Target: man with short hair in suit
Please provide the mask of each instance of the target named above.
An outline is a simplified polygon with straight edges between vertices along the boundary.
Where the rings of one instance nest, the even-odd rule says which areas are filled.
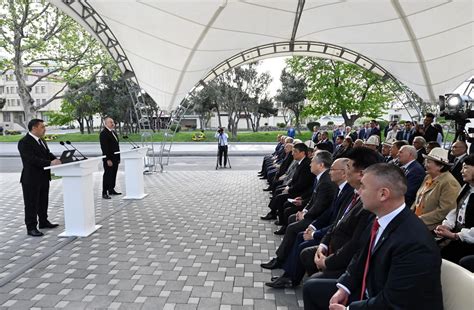
[[[337,281],[329,280],[323,282],[310,279],[305,284],[303,292],[305,309],[348,309],[422,309],[443,309],[443,301],[441,287],[441,258],[439,248],[424,224],[415,214],[405,207],[404,196],[406,189],[406,179],[401,169],[391,164],[381,163],[369,167],[364,171],[359,190],[364,208],[377,216],[365,231],[360,241],[360,251],[353,259],[345,272]]]
[[[433,141],[437,141],[439,131],[433,125],[434,117],[435,117],[433,113],[426,113],[423,122],[423,126],[424,127],[420,128],[420,133],[423,134],[424,139],[428,142]]]
[[[28,124],[28,128],[29,132],[19,141],[18,146],[23,165],[20,182],[21,182],[25,207],[25,222],[27,230],[27,234],[34,237],[39,237],[45,235],[37,229],[38,222],[40,229],[49,228],[55,228],[59,224],[53,224],[48,221],[48,200],[51,175],[50,170],[45,170],[44,167],[58,165],[62,162],[52,154],[43,138],[46,131],[44,121],[40,119],[32,119]]]
[[[404,130],[397,131],[396,140],[403,140],[408,141],[409,144],[412,144],[414,136],[414,132],[413,123],[410,121],[406,121],[405,124]]]
[[[398,155],[399,163],[406,176],[407,180],[407,190],[405,194],[405,203],[408,208],[410,208],[415,200],[416,194],[424,179],[426,175],[426,173],[423,167],[417,160],[417,152],[414,146],[406,145],[401,147]]]
[[[415,137],[414,138],[412,144],[415,148],[417,151],[417,161],[422,165],[424,165],[424,157],[425,156],[422,156],[427,154],[426,151],[425,146],[426,148],[426,140],[421,136],[417,136]]]
[[[451,173],[459,183],[462,187],[465,183],[461,173],[463,161],[467,156],[467,146],[466,142],[462,141],[456,141],[451,147],[451,154],[450,163],[452,163],[450,170]]]
[[[111,199],[110,195],[118,195],[122,194],[115,190],[116,181],[116,177],[120,160],[120,154],[116,154],[114,153],[120,151],[119,144],[119,139],[117,134],[114,129],[115,125],[114,120],[110,117],[106,117],[104,120],[104,128],[100,134],[100,143],[102,154],[106,156],[103,160],[103,166],[104,170],[103,179],[102,195],[103,199]]]

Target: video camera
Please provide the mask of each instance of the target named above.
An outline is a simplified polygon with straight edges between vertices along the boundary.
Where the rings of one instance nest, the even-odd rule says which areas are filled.
[[[448,120],[455,120],[456,132],[455,141],[459,137],[461,140],[469,142],[474,144],[474,128],[469,128],[466,136],[465,130],[466,124],[470,122],[469,118],[474,118],[474,112],[473,108],[474,104],[474,99],[467,95],[463,95],[457,94],[452,93],[439,96],[440,117],[441,116],[445,117]]]

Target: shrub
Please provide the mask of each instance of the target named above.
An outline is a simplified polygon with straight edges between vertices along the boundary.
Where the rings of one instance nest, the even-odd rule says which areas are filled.
[[[332,121],[328,121],[327,124],[327,126],[333,126],[334,124],[334,122]]]
[[[5,134],[8,135],[20,135],[21,133],[21,132],[14,130],[5,130]]]
[[[286,126],[286,124],[284,123],[277,123],[277,127],[280,128],[285,128]]]
[[[170,131],[178,133],[176,132],[179,132],[181,130],[181,126],[176,124],[172,124],[170,127]]]

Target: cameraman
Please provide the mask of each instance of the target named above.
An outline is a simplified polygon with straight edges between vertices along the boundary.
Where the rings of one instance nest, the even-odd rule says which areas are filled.
[[[215,138],[218,139],[218,155],[219,159],[218,164],[219,162],[219,167],[222,167],[222,157],[224,154],[224,168],[226,167],[227,163],[228,142],[228,136],[225,132],[224,134],[224,129],[223,127],[219,127],[215,135]]]

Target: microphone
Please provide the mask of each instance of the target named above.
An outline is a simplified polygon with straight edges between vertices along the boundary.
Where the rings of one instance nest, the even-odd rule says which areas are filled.
[[[66,148],[66,150],[70,151],[70,150],[65,144],[63,141],[58,142],[61,143],[59,144]],[[76,161],[79,161],[79,159],[74,155],[72,155]]]
[[[132,149],[135,149],[141,147],[139,146],[129,139],[129,137],[125,135],[126,136],[122,136],[123,139],[127,141],[131,146],[132,144]]]
[[[86,160],[88,158],[82,154],[78,149],[74,147],[70,141],[66,141],[66,144],[70,145],[73,149],[77,151],[83,158],[82,160]]]

